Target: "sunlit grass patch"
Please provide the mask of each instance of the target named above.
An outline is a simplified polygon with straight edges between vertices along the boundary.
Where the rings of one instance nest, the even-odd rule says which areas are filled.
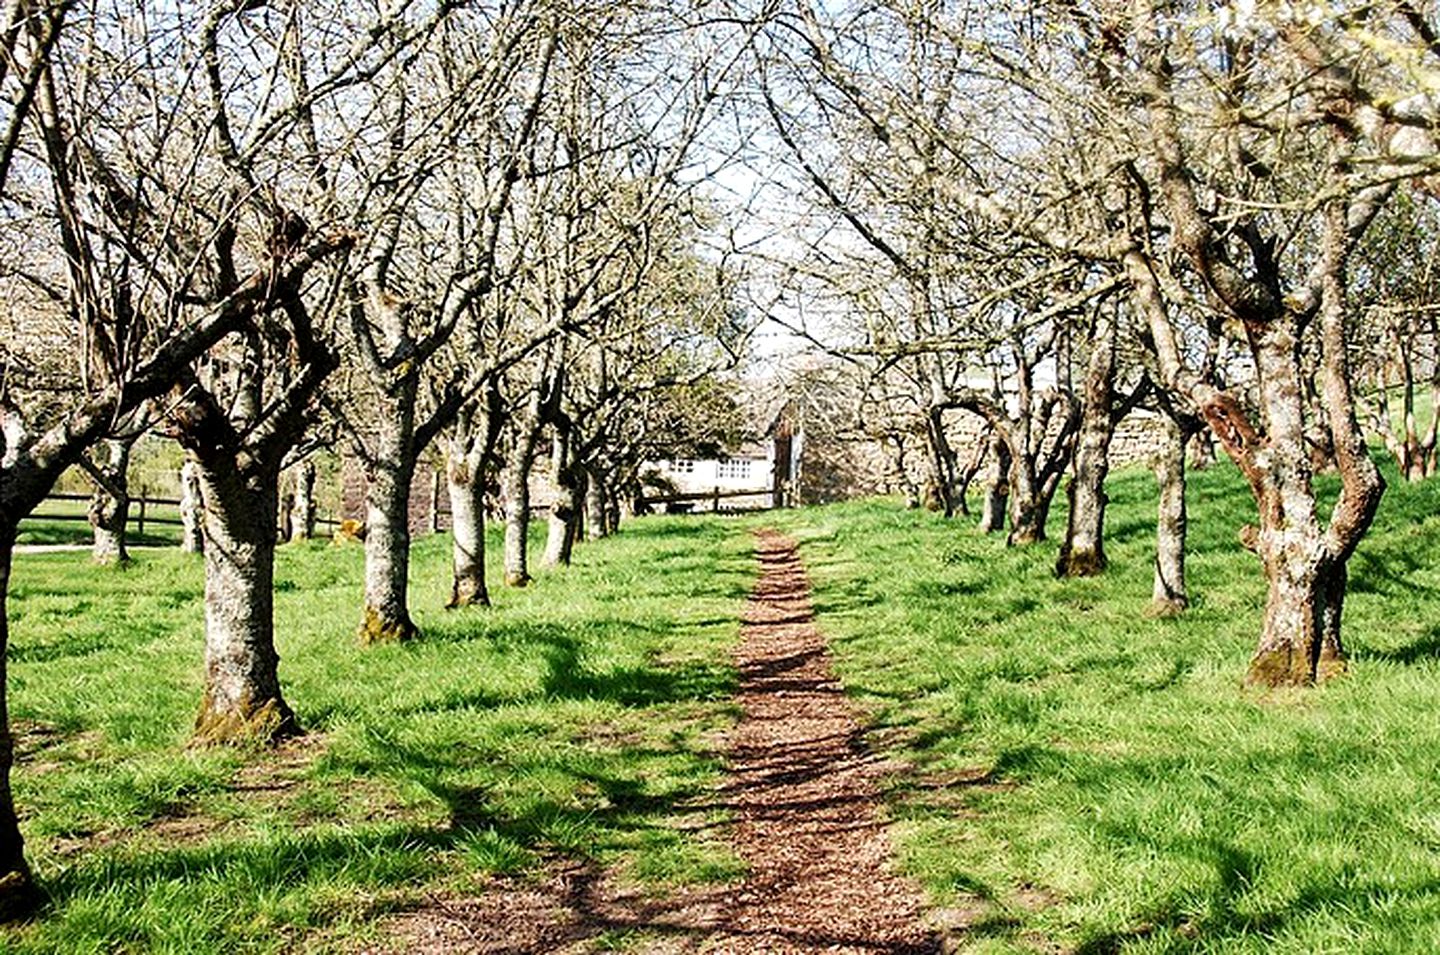
[[[36,924],[0,935],[0,948],[16,951],[284,951],[366,937],[377,915],[436,893],[475,891],[487,874],[535,874],[556,857],[592,859],[636,882],[660,885],[732,878],[737,866],[722,838],[707,836],[705,799],[721,774],[713,736],[733,719],[731,648],[753,572],[748,535],[733,520],[660,518],[633,523],[618,537],[579,548],[575,567],[542,574],[524,591],[494,589],[495,607],[447,612],[449,537],[419,539],[412,567],[413,605],[423,636],[412,643],[361,649],[355,640],[363,558],[359,547],[313,542],[281,547],[277,562],[276,630],[283,690],[309,735],[277,751],[186,748],[199,697],[203,634],[200,558],[167,550],[142,550],[128,569],[93,567],[84,553],[20,555],[12,583],[11,702],[21,755],[13,778],[29,855],[53,902]]]
[[[1321,689],[1277,694],[1245,690],[1241,682],[1259,630],[1265,583],[1257,560],[1237,543],[1239,527],[1255,519],[1248,494],[1232,467],[1224,464],[1191,477],[1190,610],[1175,619],[1147,617],[1153,549],[1153,481],[1141,470],[1112,478],[1107,545],[1112,567],[1102,579],[1054,580],[1055,543],[1013,550],[969,525],[877,500],[785,516],[817,583],[816,607],[848,689],[868,714],[875,745],[894,750],[911,769],[892,778],[888,796],[905,868],[925,882],[963,951],[1027,952],[1052,946],[1075,951],[1427,952],[1440,948],[1440,720],[1440,484],[1407,485],[1394,475],[1373,532],[1352,564],[1344,630],[1353,661],[1349,677]],[[1052,534],[1064,528],[1063,511],[1051,516]]]

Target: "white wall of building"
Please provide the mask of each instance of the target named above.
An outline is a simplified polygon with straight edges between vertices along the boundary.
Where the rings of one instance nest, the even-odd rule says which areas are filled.
[[[656,470],[673,483],[679,493],[697,493],[719,489],[723,491],[754,490],[770,488],[773,483],[773,462],[769,456],[736,456],[724,459],[685,459],[657,462]]]

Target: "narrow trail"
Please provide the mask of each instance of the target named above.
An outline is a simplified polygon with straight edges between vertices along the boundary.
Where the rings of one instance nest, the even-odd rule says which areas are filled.
[[[740,885],[688,887],[660,900],[621,886],[592,864],[571,864],[537,885],[498,884],[480,897],[444,900],[398,917],[390,926],[399,951],[418,953],[456,952],[516,955],[592,952],[603,938],[634,933],[638,943],[625,949],[636,952],[795,955],[824,952],[875,955],[926,955],[941,952],[941,940],[923,925],[920,890],[894,872],[875,781],[885,765],[860,745],[861,726],[832,671],[825,640],[813,620],[809,583],[793,542],[771,530],[756,535],[761,574],[746,608],[735,657],[741,679],[737,697],[743,716],[724,738],[729,775],[715,802],[732,816],[731,842],[748,869]]]
[[[922,927],[920,891],[892,871],[891,848],[882,825],[875,779],[884,766],[859,745],[861,729],[831,668],[825,638],[814,623],[809,583],[793,542],[768,530],[759,534],[757,551],[762,572],[746,611],[737,658],[742,679],[738,699],[745,715],[730,735],[731,780],[726,789],[736,818],[734,843],[750,872],[715,942],[722,951],[938,953],[940,941]]]

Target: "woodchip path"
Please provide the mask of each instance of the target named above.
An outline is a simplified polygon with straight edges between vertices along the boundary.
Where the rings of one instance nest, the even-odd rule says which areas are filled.
[[[746,609],[736,659],[741,678],[738,700],[744,714],[725,739],[730,775],[719,797],[732,819],[731,839],[748,870],[743,884],[687,889],[661,901],[619,887],[592,866],[576,865],[535,886],[499,888],[476,898],[446,902],[401,916],[394,925],[397,951],[499,953],[588,952],[601,939],[634,934],[639,943],[625,950],[655,953],[880,953],[914,955],[941,951],[939,938],[924,926],[919,890],[894,872],[875,783],[884,766],[860,744],[860,726],[832,671],[824,637],[813,621],[809,584],[793,542],[771,531],[756,537],[761,574]]]

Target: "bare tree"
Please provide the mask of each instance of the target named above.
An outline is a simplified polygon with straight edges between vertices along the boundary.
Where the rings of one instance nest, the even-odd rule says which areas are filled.
[[[363,642],[403,640],[416,634],[408,608],[409,500],[416,464],[423,452],[483,386],[492,372],[477,354],[470,369],[436,360],[483,298],[495,288],[497,251],[508,206],[524,170],[559,35],[554,13],[537,4],[517,6],[489,19],[452,15],[423,48],[395,61],[394,72],[385,78],[396,90],[378,105],[376,119],[387,128],[386,147],[374,156],[354,200],[357,220],[371,223],[350,326],[358,357],[369,379],[349,415],[368,480],[366,532],[366,585],[360,635]],[[425,76],[438,95],[416,96],[413,81]],[[437,382],[433,376],[442,367],[452,378]]]

